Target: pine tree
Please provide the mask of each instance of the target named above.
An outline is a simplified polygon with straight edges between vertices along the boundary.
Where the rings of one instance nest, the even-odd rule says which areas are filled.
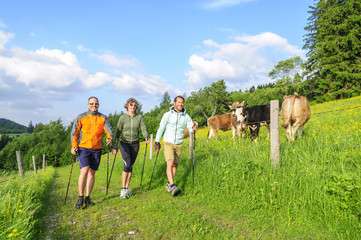
[[[307,54],[308,58],[306,65],[308,72],[308,77],[318,84],[317,95],[317,100],[321,102],[327,100],[346,98],[360,95],[361,91],[361,1],[357,0],[320,0],[316,6],[311,7],[309,22],[305,30],[309,32],[306,36],[304,48],[310,50]]]

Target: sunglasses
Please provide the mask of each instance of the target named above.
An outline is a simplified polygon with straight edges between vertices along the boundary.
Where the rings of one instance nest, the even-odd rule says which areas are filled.
[[[89,103],[89,105],[95,105],[96,106],[100,104],[96,102],[97,103]]]
[[[137,107],[137,105],[132,103],[128,104],[131,106]]]

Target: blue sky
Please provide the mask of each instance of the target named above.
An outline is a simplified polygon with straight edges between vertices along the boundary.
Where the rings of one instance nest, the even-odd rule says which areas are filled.
[[[100,112],[106,114],[123,111],[123,106],[128,98],[135,97],[143,106],[143,111],[147,112],[158,105],[164,92],[168,91],[172,98],[179,94],[189,94],[221,79],[225,80],[228,91],[245,90],[253,86],[272,82],[267,73],[280,61],[295,56],[305,57],[305,52],[302,48],[309,7],[314,4],[313,0],[292,1],[288,0],[180,0],[157,1],[149,0],[80,1],[0,0],[0,102],[0,118],[7,118],[27,126],[31,120],[35,124],[40,122],[44,123],[61,118],[64,124],[68,125],[78,114],[87,110],[86,104],[89,96],[97,96],[100,101]]]

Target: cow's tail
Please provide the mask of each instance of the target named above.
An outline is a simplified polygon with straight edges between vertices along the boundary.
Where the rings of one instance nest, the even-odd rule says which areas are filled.
[[[294,95],[293,94],[290,102],[289,111],[288,117],[287,115],[286,119],[284,119],[284,124],[282,126],[283,128],[287,128],[291,123],[291,117],[293,109],[295,99],[298,94],[296,92]]]

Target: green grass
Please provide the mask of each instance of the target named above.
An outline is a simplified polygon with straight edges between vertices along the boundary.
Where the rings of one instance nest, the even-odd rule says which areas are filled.
[[[36,175],[31,172],[26,172],[22,179],[15,174],[10,174],[2,172],[0,180],[1,183],[0,188],[0,239],[10,239],[14,238],[19,239],[37,239],[43,233],[43,220],[46,213],[46,207],[50,189],[54,178],[55,169],[51,167],[48,167],[45,172],[41,171]]]
[[[77,198],[77,182],[79,174],[79,164],[74,164],[67,204],[63,205],[70,171],[70,165],[55,170],[55,179],[49,199],[50,212],[45,220],[47,229],[43,232],[42,239],[49,237],[53,239],[118,239],[122,238],[141,239],[359,239],[361,235],[360,208],[361,192],[361,159],[360,152],[361,136],[361,97],[355,98],[316,105],[311,107],[313,113],[309,122],[305,126],[302,139],[290,144],[285,137],[285,130],[281,129],[281,151],[280,163],[275,170],[270,161],[270,144],[266,130],[262,128],[257,143],[251,142],[250,138],[232,141],[230,131],[220,133],[218,140],[206,140],[207,129],[202,129],[197,133],[196,149],[195,184],[192,188],[192,160],[188,159],[188,139],[184,144],[183,153],[175,181],[182,191],[181,195],[175,198],[165,191],[166,175],[163,151],[159,155],[150,190],[148,191],[149,182],[153,169],[155,158],[146,160],[142,187],[140,183],[145,145],[141,143],[141,147],[133,172],[133,178],[130,187],[135,196],[120,200],[121,176],[123,164],[118,153],[109,190],[109,194],[105,197],[107,168],[105,154],[98,170],[91,200],[97,204],[81,211],[74,208]]]

